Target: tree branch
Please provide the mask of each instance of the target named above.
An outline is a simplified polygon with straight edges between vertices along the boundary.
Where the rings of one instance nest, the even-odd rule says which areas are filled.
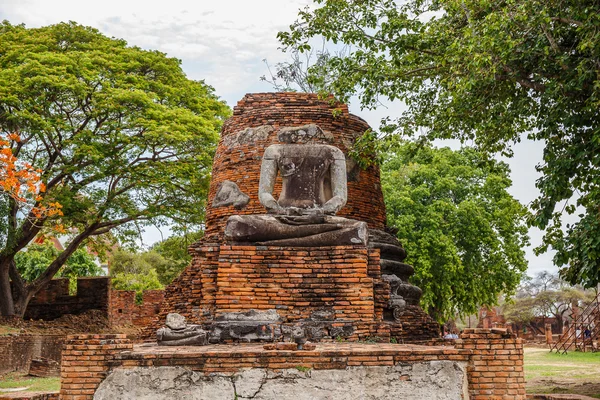
[[[551,20],[560,22],[568,24],[572,24],[578,26],[584,25],[583,24],[583,23],[579,21],[570,18],[560,17],[552,17]]]

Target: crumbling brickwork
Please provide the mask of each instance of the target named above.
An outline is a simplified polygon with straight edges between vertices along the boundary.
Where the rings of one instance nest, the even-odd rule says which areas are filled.
[[[126,335],[118,334],[111,335],[79,335],[69,336],[62,355],[61,372],[61,383],[60,400],[81,400],[92,399],[99,384],[104,380],[112,362],[116,355],[124,351],[133,349],[132,342],[126,338]]]
[[[497,399],[516,400],[525,399],[525,384],[523,364],[523,344],[521,339],[504,329],[465,329],[460,336],[461,340],[457,341],[456,348],[471,350],[471,356],[468,366],[469,392],[471,400]]]
[[[110,298],[109,313],[110,322],[111,326],[119,326],[130,325],[142,327],[148,326],[154,319],[159,312],[162,303],[164,299],[164,290],[149,290],[142,292],[142,304],[136,304],[135,299],[135,291],[111,290]]]
[[[60,362],[62,347],[66,338],[64,335],[40,335],[21,334],[15,335],[0,336],[0,374],[13,371],[26,372],[29,370],[32,358],[44,358]]]
[[[389,337],[389,329],[382,327],[383,306],[389,298],[389,291],[374,295],[374,282],[386,286],[380,278],[378,250],[368,249],[363,246],[343,246],[316,248],[291,248],[256,246],[236,246],[199,244],[192,248],[194,258],[192,263],[165,291],[165,299],[160,316],[146,333],[147,337],[163,324],[168,312],[176,312],[183,315],[192,323],[203,323],[214,319],[225,313],[275,309],[285,323],[312,319],[315,312],[329,312],[332,320],[354,323],[356,338],[370,336]]]
[[[89,310],[101,310],[108,318],[108,302],[110,287],[110,277],[86,277],[77,279],[77,291],[76,295],[69,295],[69,280],[65,278],[57,279],[52,280],[33,297],[28,306],[24,318],[27,319],[33,319],[52,320],[67,314],[72,314],[77,315],[85,312]]]

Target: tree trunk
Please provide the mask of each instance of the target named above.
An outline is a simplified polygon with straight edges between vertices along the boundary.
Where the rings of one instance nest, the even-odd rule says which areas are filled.
[[[13,300],[14,302],[14,312],[16,317],[22,318],[24,317],[27,307],[30,301],[34,295],[33,291],[29,290],[26,290],[18,295],[17,294]]]
[[[11,288],[9,274],[9,264],[3,260],[0,264],[0,316],[15,316],[15,311]]]

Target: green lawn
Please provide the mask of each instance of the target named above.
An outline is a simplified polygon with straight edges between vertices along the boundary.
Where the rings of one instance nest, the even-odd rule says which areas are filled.
[[[0,376],[0,394],[5,393],[2,389],[17,388],[27,388],[26,391],[31,392],[39,392],[60,391],[60,377],[42,378],[27,376],[22,373],[10,373]]]
[[[525,348],[525,357],[524,362],[527,393],[567,393],[580,394],[600,398],[600,353],[593,353],[569,352],[565,355],[561,354],[551,353],[547,349],[531,348]]]

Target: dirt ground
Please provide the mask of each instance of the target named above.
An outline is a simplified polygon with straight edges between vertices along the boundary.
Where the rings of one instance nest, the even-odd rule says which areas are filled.
[[[50,321],[34,320],[28,320],[0,318],[0,335],[5,334],[34,334],[47,335],[76,334],[123,333],[131,335],[138,335],[139,329],[135,327],[110,327],[107,319],[100,310],[91,310],[80,315],[65,315],[55,320]]]
[[[525,373],[527,393],[534,393],[557,394],[563,393],[577,394],[600,398],[600,353],[590,353],[570,352],[565,355],[552,353],[548,349],[525,347]]]

